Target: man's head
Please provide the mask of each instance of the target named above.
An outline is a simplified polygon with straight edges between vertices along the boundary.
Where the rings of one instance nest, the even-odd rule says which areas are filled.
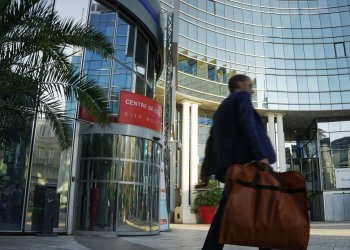
[[[248,76],[241,74],[237,74],[229,79],[228,84],[229,89],[232,94],[232,92],[241,91],[246,91],[250,94],[253,94],[254,92],[252,88],[252,80]]]

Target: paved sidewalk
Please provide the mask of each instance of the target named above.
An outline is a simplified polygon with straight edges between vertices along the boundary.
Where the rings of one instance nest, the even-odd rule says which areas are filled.
[[[0,236],[0,250],[49,250],[53,249],[64,250],[71,250],[75,249],[80,250],[176,250],[180,249],[189,250],[200,250],[208,230],[209,225],[177,225],[171,225],[171,232],[164,232],[159,235],[151,236],[116,237],[111,234],[104,236],[81,235],[73,236],[44,237],[32,236]],[[311,223],[311,237],[308,250],[350,250],[350,222],[330,223],[319,222],[321,223]],[[250,250],[255,248],[232,246],[225,246],[223,250]]]
[[[124,239],[131,242],[161,250],[173,250],[177,249],[196,250],[200,250],[206,236],[209,226],[207,225],[189,225],[173,224],[171,226],[172,232],[164,232],[159,235],[151,237],[125,237]],[[319,223],[311,223],[311,236],[308,249],[311,250],[350,250],[350,222],[330,223],[319,222]],[[224,250],[247,250],[258,249],[256,248],[225,245]]]

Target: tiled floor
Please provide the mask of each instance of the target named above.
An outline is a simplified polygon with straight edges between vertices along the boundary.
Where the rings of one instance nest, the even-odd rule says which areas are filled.
[[[150,247],[161,250],[173,250],[178,249],[199,250],[202,246],[208,230],[208,225],[185,225],[175,224],[171,226],[171,232],[164,232],[159,235],[151,237],[135,237],[129,238],[130,237],[123,238],[127,241]],[[341,250],[350,249],[350,223],[311,223],[311,236],[308,249],[313,250],[319,249],[330,250]],[[224,250],[241,250],[256,249],[256,248],[225,245]]]

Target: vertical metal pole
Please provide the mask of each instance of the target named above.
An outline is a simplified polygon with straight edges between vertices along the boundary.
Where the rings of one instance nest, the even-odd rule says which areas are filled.
[[[173,67],[173,27],[174,13],[167,13],[166,44],[166,79],[164,84],[164,88],[163,123],[164,151],[164,158],[163,156],[164,164],[164,171],[166,184],[167,200],[167,206],[168,212],[170,209],[170,191],[171,187],[170,182],[171,164],[171,147],[170,143],[172,122],[172,96],[173,98],[172,89]]]

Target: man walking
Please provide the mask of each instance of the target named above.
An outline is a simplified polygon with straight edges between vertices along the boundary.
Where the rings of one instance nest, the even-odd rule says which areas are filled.
[[[206,148],[206,158],[212,159],[206,163],[206,167],[202,171],[201,177],[203,182],[207,182],[208,176],[208,165],[213,164],[209,169],[213,169],[215,176],[219,181],[224,182],[226,170],[233,164],[244,164],[253,161],[257,161],[264,164],[273,164],[276,160],[276,156],[274,150],[259,116],[252,106],[251,97],[253,92],[252,85],[252,81],[248,76],[239,74],[232,77],[228,82],[230,94],[221,104],[218,109],[214,114],[212,131],[209,143],[210,152]],[[202,250],[221,250],[224,246],[219,243],[219,233],[222,215],[226,200],[226,194],[224,194],[210,228]],[[267,248],[259,248],[262,250]]]

